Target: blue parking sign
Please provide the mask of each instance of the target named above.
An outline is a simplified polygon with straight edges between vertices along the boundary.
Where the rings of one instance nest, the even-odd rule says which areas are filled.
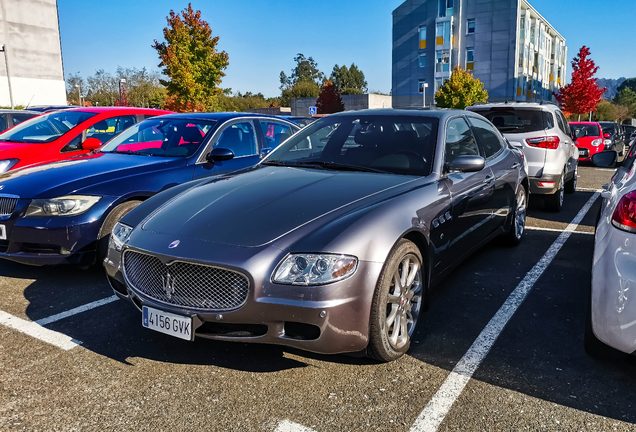
[[[311,115],[312,116],[317,114],[317,108],[314,106],[310,106],[309,109],[309,115]]]

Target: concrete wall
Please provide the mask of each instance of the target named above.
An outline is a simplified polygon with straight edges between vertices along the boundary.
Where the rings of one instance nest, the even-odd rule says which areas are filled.
[[[367,109],[386,108],[392,108],[392,97],[387,95],[367,94],[362,95],[343,95],[342,99],[345,107],[345,111],[351,111]],[[309,107],[316,106],[317,98],[309,97],[305,98],[293,98],[291,101],[291,106],[292,116],[298,116],[309,117]]]
[[[246,109],[245,112],[251,113],[255,113],[269,115],[280,115],[291,116],[291,108],[287,107],[279,107],[277,108],[260,108]]]
[[[14,101],[15,105],[60,104],[66,104],[66,97],[56,0],[0,0],[0,43],[7,47]],[[10,106],[4,54],[0,53],[0,106]]]

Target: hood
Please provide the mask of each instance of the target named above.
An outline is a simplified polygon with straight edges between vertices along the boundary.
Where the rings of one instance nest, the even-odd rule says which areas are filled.
[[[38,156],[44,153],[49,147],[50,143],[16,143],[0,141],[0,160],[13,158],[20,159],[26,154],[30,157]]]
[[[78,192],[84,188],[108,181],[151,170],[158,170],[178,164],[186,164],[185,158],[168,158],[106,153],[96,153],[52,163],[39,164],[24,168],[10,171],[0,175],[0,183],[1,193],[18,195],[22,198],[52,198]]]
[[[244,247],[254,247],[264,245],[307,223],[344,206],[360,206],[363,200],[388,189],[413,181],[414,177],[395,175],[355,172],[344,172],[284,167],[265,167],[234,176],[226,176],[193,188],[175,199],[144,223],[141,230],[170,235],[176,239],[189,238]]]

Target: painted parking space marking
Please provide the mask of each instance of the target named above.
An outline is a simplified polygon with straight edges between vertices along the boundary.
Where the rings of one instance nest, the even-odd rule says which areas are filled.
[[[65,350],[70,350],[82,344],[82,342],[62,333],[45,328],[43,326],[60,320],[110,303],[118,299],[114,294],[113,296],[89,303],[33,322],[12,315],[0,310],[0,324],[21,332],[35,338],[53,345]]]
[[[560,229],[550,228],[540,227],[526,226],[525,229],[527,230],[542,231],[553,232],[557,232],[561,233],[565,231],[566,230]],[[596,234],[594,232],[578,231],[573,231],[570,233],[575,234],[579,234],[592,235]]]
[[[599,196],[597,191],[586,203],[568,226],[558,237],[539,261],[526,275],[486,326],[469,349],[455,366],[440,388],[428,403],[410,428],[410,432],[433,432],[437,430],[468,382],[490,350],[510,319],[525,299],[537,281],[555,257],[570,236],[576,229]]]
[[[39,325],[43,326],[77,314],[87,311],[106,304],[110,303],[118,299],[114,294],[113,296],[89,303],[45,318],[35,321]]]
[[[315,430],[301,425],[296,423],[289,420],[282,420],[278,425],[275,430],[275,432],[315,432]]]
[[[0,324],[1,324],[58,347],[64,350],[70,350],[82,344],[82,342],[74,339],[67,335],[46,328],[35,322],[25,320],[2,311],[0,311]]]
[[[580,191],[595,192],[601,192],[605,189],[590,188],[578,187],[577,185],[576,191]]]

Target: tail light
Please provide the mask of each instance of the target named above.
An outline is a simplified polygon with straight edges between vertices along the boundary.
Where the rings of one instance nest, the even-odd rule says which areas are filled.
[[[557,149],[559,145],[560,141],[559,136],[549,136],[545,137],[530,138],[526,139],[526,143],[530,146],[535,147],[549,149]]]
[[[634,233],[636,233],[636,191],[632,191],[624,195],[620,200],[612,216],[612,224],[616,227],[622,230]]]

